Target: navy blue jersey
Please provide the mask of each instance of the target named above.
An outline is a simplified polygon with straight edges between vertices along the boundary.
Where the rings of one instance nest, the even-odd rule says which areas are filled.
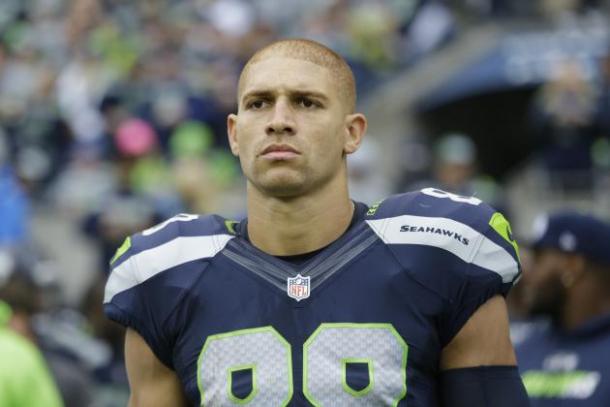
[[[510,329],[516,333],[515,347],[521,374],[533,407],[610,407],[610,314],[590,321],[578,329],[568,332],[560,330],[548,321],[541,321],[533,323],[518,323]]]
[[[369,209],[363,220],[354,223],[342,237],[299,264],[265,254],[235,231],[235,224],[217,216],[180,215],[156,227],[131,237],[116,254],[105,293],[105,311],[108,317],[139,332],[159,359],[178,374],[192,405],[221,406],[243,404],[255,406],[388,406],[431,407],[439,405],[437,377],[441,352],[480,305],[496,294],[505,294],[520,274],[517,250],[504,217],[479,200],[429,189],[391,197]]]

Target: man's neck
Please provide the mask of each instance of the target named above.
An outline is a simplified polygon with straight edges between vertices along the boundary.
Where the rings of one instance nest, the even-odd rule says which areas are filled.
[[[282,199],[265,196],[252,188],[248,191],[248,232],[249,238],[253,245],[267,253],[278,256],[288,256],[311,252],[326,246],[334,241],[342,235],[348,227],[353,216],[354,206],[348,195],[347,188],[328,189],[319,193],[290,199]]]

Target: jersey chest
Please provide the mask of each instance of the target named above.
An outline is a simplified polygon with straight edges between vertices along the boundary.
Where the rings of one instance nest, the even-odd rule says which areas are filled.
[[[435,326],[443,304],[437,297],[424,289],[396,262],[383,244],[375,244],[359,256],[320,283],[312,275],[309,282],[309,298],[298,301],[288,296],[288,281],[284,291],[222,255],[214,259],[190,293],[183,309],[190,315],[178,341],[175,369],[181,377],[193,402],[202,397],[206,405],[231,405],[245,402],[249,405],[331,405],[395,405],[406,397],[418,402],[409,405],[435,405],[434,378],[440,353],[440,345]],[[412,378],[422,386],[409,384]]]

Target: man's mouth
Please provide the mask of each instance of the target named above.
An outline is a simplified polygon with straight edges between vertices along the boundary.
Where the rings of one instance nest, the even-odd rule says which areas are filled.
[[[260,155],[262,158],[270,160],[286,160],[291,159],[296,157],[301,154],[294,148],[288,145],[282,144],[275,144],[265,148]]]

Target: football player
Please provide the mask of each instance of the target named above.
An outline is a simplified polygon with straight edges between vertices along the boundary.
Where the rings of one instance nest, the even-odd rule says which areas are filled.
[[[592,216],[570,211],[562,211],[540,219],[538,223],[538,235],[533,243],[534,261],[523,287],[525,301],[532,316],[544,317],[533,322],[519,324],[522,340],[515,344],[523,379],[530,397],[532,406],[541,407],[593,407],[610,406],[610,309],[610,225]]]
[[[105,313],[126,327],[126,361],[131,389],[130,406],[356,406],[507,406],[514,407],[528,404],[509,338],[507,312],[503,297],[520,274],[517,249],[505,217],[476,198],[459,196],[430,188],[389,198],[371,207],[350,200],[347,185],[346,156],[357,151],[368,125],[364,115],[355,112],[356,94],[353,75],[347,63],[331,49],[310,40],[282,40],[261,49],[248,62],[240,75],[237,113],[228,116],[228,134],[231,150],[240,160],[247,182],[247,219],[235,223],[219,216],[180,215],[128,239],[114,257],[105,297]]]

